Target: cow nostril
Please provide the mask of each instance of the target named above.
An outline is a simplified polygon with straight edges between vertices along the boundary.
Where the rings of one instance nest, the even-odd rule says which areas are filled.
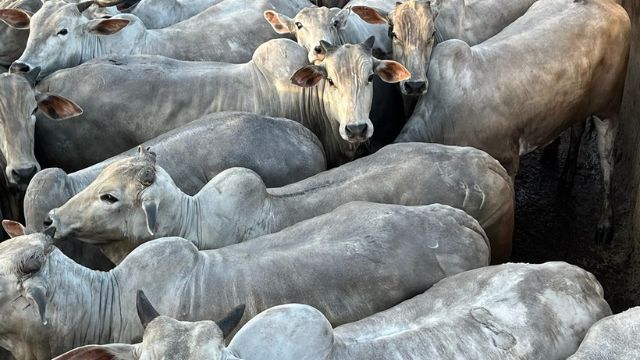
[[[26,183],[36,174],[37,170],[36,166],[30,166],[32,167],[17,169],[13,169],[12,172],[13,175],[19,183]]]
[[[404,86],[407,93],[411,94],[422,93],[427,90],[426,89],[426,85],[427,86],[425,81],[407,81]]]
[[[346,132],[349,137],[363,136],[366,132],[368,126],[365,122],[365,124],[348,125],[344,128]]]
[[[49,227],[50,226],[53,224],[53,220],[52,219],[48,214],[44,220],[43,224],[45,227]]]
[[[314,49],[315,53],[320,54],[322,51],[322,47],[320,46],[316,46]]]
[[[31,70],[30,66],[24,63],[18,61],[14,61],[11,65],[9,69],[11,73],[27,73]]]

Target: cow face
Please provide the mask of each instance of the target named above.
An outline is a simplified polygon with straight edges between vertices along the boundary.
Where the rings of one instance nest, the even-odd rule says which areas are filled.
[[[43,6],[30,20],[30,32],[25,51],[20,58],[11,65],[10,72],[17,73],[25,73],[38,80],[59,69],[76,66],[85,61],[100,55],[104,52],[112,52],[115,46],[124,53],[128,53],[144,32],[144,28],[135,17],[127,14],[119,16],[123,18],[99,18],[93,19],[83,16],[83,12],[94,2],[90,1],[76,4],[70,4],[64,1],[46,1]]]
[[[14,186],[21,185],[26,185],[40,168],[34,154],[34,140],[36,113],[39,110],[49,118],[55,120],[61,120],[82,114],[82,109],[70,100],[53,94],[41,94],[36,92],[24,77],[10,74],[2,74],[0,78],[0,148],[6,164],[5,173],[8,183]]]
[[[40,273],[46,272],[45,265],[48,253],[53,250],[50,237],[43,234],[33,234],[26,236],[21,236],[0,243],[0,346],[10,350],[15,358],[22,359],[50,358],[48,346],[42,346],[49,343],[48,334],[46,307],[48,291]]]
[[[314,8],[310,7],[302,10],[292,19],[286,16],[270,10],[264,13],[265,18],[271,25],[275,31],[281,34],[291,33],[296,37],[298,43],[302,46],[309,52],[308,57],[310,62],[314,62],[318,53],[321,51],[320,40],[333,44],[342,44],[338,34],[346,26],[350,10],[346,9],[328,8],[324,7]]]
[[[339,133],[341,138],[352,143],[364,142],[372,136],[374,129],[369,117],[373,95],[373,78],[376,74],[385,82],[394,83],[409,78],[410,74],[402,65],[394,61],[382,61],[375,58],[371,55],[371,49],[374,41],[373,36],[363,43],[353,45],[349,44],[339,47],[335,47],[323,41],[321,45],[322,49],[318,57],[319,65],[308,65],[298,70],[291,78],[293,84],[303,87],[309,87],[320,86],[321,96],[325,110],[330,119],[337,121]]]
[[[175,185],[168,174],[155,164],[155,155],[140,147],[138,156],[116,161],[104,169],[93,183],[73,197],[62,206],[51,211],[44,225],[48,227],[54,226],[57,230],[54,237],[61,238],[71,235],[86,242],[101,245],[124,239],[135,239],[141,241],[151,240],[156,230],[156,215],[163,196],[176,191]]]
[[[239,322],[243,315],[244,304],[231,311],[223,320],[215,321],[182,322],[165,316],[159,315],[142,291],[138,291],[137,300],[137,307],[138,315],[145,330],[142,343],[134,345],[119,344],[103,345],[93,345],[81,347],[55,358],[55,360],[109,359],[120,360],[193,360],[200,359],[223,360],[237,359],[225,349],[224,338]]]
[[[428,88],[427,72],[436,34],[435,21],[437,13],[432,7],[430,1],[410,0],[404,3],[398,3],[393,11],[387,15],[383,14],[376,10],[365,6],[355,6],[351,9],[367,22],[375,24],[389,23],[389,34],[393,41],[393,58],[406,66],[412,75],[410,79],[401,82],[400,87],[403,94],[413,96],[425,94]]]

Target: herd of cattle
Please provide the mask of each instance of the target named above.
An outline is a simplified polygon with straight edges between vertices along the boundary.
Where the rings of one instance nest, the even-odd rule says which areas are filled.
[[[0,64],[8,72],[0,75],[0,162],[3,168],[2,200],[3,228],[12,239],[0,243],[0,346],[11,353],[0,358],[23,360],[66,359],[314,360],[345,359],[639,359],[640,308],[613,315],[595,276],[567,263],[509,264],[514,220],[514,182],[521,156],[554,141],[563,130],[571,129],[571,141],[562,178],[570,188],[585,121],[594,123],[603,180],[602,207],[596,241],[610,241],[612,234],[611,180],[614,143],[631,39],[629,16],[614,0],[315,0],[0,0]]]

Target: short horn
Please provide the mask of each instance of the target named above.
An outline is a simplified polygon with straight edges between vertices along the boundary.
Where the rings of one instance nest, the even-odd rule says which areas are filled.
[[[145,294],[141,289],[137,291],[136,303],[137,313],[142,325],[145,330],[149,323],[160,315],[148,299]]]
[[[95,3],[100,7],[107,7],[116,6],[126,1],[127,0],[95,0]]]
[[[57,230],[55,226],[48,226],[43,232],[43,234],[51,238],[53,238]]]
[[[89,1],[80,2],[76,5],[79,12],[81,13],[88,9],[94,2],[93,0],[89,0]]]
[[[234,328],[238,325],[244,314],[245,304],[241,304],[235,308],[222,319],[218,321],[215,321],[216,324],[220,329],[223,333],[223,337],[227,337]]]

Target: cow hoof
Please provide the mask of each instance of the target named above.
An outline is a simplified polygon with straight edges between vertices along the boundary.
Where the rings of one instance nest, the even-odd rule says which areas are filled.
[[[596,236],[596,242],[599,244],[610,244],[612,240],[613,236],[613,228],[610,226],[599,225],[597,229]]]

